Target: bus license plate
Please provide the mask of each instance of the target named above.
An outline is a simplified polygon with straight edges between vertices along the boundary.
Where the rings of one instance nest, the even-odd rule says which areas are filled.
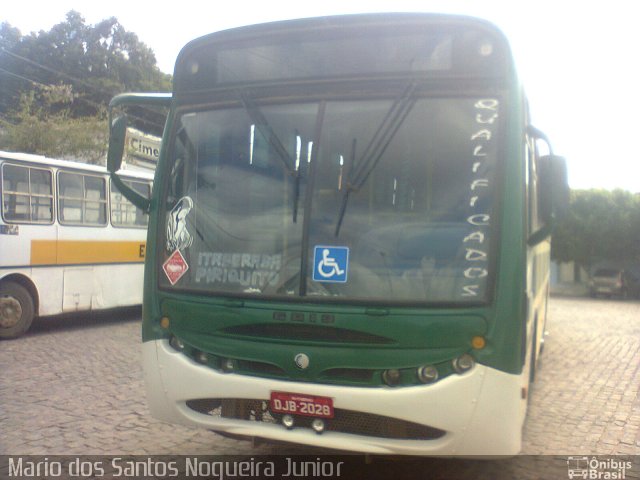
[[[322,418],[334,418],[333,399],[328,397],[313,396],[309,395],[285,392],[275,392],[271,392],[270,403],[270,408],[273,413],[287,414],[307,416]]]

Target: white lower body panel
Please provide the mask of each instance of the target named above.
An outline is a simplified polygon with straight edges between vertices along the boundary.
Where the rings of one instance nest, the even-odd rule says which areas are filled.
[[[30,268],[4,269],[0,273],[0,281],[10,276],[18,276],[32,284],[37,296],[38,310],[36,314],[41,317],[69,312],[97,310],[138,305],[142,303],[144,276],[144,265],[139,262],[129,264],[106,264],[67,266],[55,266]]]
[[[265,379],[219,372],[198,364],[170,347],[166,340],[143,343],[143,361],[148,402],[153,416],[166,422],[206,428],[233,434],[364,453],[386,454],[450,456],[516,455],[520,450],[522,426],[526,410],[526,399],[522,399],[523,376],[509,374],[480,365],[463,375],[452,375],[432,385],[411,387],[377,388],[348,387]],[[217,417],[197,412],[187,406],[185,401],[208,398],[240,398],[269,400],[271,391],[286,391],[333,398],[335,408],[361,412],[404,420],[444,430],[446,434],[434,440],[391,439],[329,431],[319,434],[307,428],[287,429],[281,425],[245,420]]]

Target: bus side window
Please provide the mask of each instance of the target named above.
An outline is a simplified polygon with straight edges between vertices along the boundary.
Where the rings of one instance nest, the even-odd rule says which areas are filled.
[[[60,224],[83,225],[81,224],[101,226],[106,225],[106,184],[104,179],[100,177],[64,172],[60,172],[58,177],[59,191]]]
[[[84,183],[85,193],[84,197],[85,209],[85,223],[95,225],[106,225],[106,190],[105,179],[100,177],[84,176]]]
[[[35,222],[43,222],[50,223],[53,219],[53,204],[52,181],[52,174],[50,171],[37,169],[30,169],[31,206],[31,220]]]
[[[112,181],[111,186],[111,222],[113,226],[126,227],[133,226],[146,227],[148,223],[148,215],[134,205],[122,195],[116,185]],[[129,186],[146,198],[150,198],[150,184],[138,181],[122,180]]]
[[[59,218],[60,224],[77,224],[82,222],[82,180],[80,175],[66,173],[61,171],[58,176]]]
[[[10,222],[33,223],[49,223],[53,221],[53,202],[52,175],[49,170],[6,164],[2,167],[3,188],[2,203],[2,213],[5,220]]]
[[[136,190],[142,195],[146,198],[150,198],[151,194],[151,185],[148,183],[132,182],[132,187]],[[135,208],[135,216],[134,225],[146,227],[148,224],[148,215],[138,208]]]

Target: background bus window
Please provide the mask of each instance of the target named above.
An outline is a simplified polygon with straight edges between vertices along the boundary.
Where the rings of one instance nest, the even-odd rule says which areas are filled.
[[[106,225],[106,184],[103,178],[91,176],[62,172],[58,175],[60,224]]]
[[[134,205],[124,197],[115,184],[111,181],[111,223],[115,226],[124,226],[128,227],[133,226],[142,227],[146,228],[148,221],[148,215]],[[150,185],[145,182],[140,182],[127,180],[123,180],[123,182],[138,192],[138,193],[146,198],[150,198]]]
[[[50,171],[41,169],[5,164],[2,169],[2,184],[3,188],[2,203],[2,211],[4,220],[8,222],[37,223],[51,223],[53,219],[53,206],[52,175]]]
[[[84,223],[104,225],[106,224],[106,190],[105,180],[102,178],[89,176],[84,176],[85,195],[84,200],[85,214]]]

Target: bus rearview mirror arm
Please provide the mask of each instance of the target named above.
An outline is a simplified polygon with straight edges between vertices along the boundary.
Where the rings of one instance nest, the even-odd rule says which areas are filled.
[[[148,214],[150,209],[150,199],[147,198],[141,195],[124,182],[122,180],[118,174],[110,171],[110,177],[115,185],[125,198],[126,198],[138,208],[142,210],[143,212]]]
[[[150,204],[150,200],[141,195],[127,184],[123,182],[117,172],[121,169],[123,156],[125,148],[127,123],[126,116],[122,115],[117,117],[112,121],[110,126],[109,145],[107,159],[107,168],[110,173],[110,177],[121,193],[132,203],[146,213],[149,213]]]

